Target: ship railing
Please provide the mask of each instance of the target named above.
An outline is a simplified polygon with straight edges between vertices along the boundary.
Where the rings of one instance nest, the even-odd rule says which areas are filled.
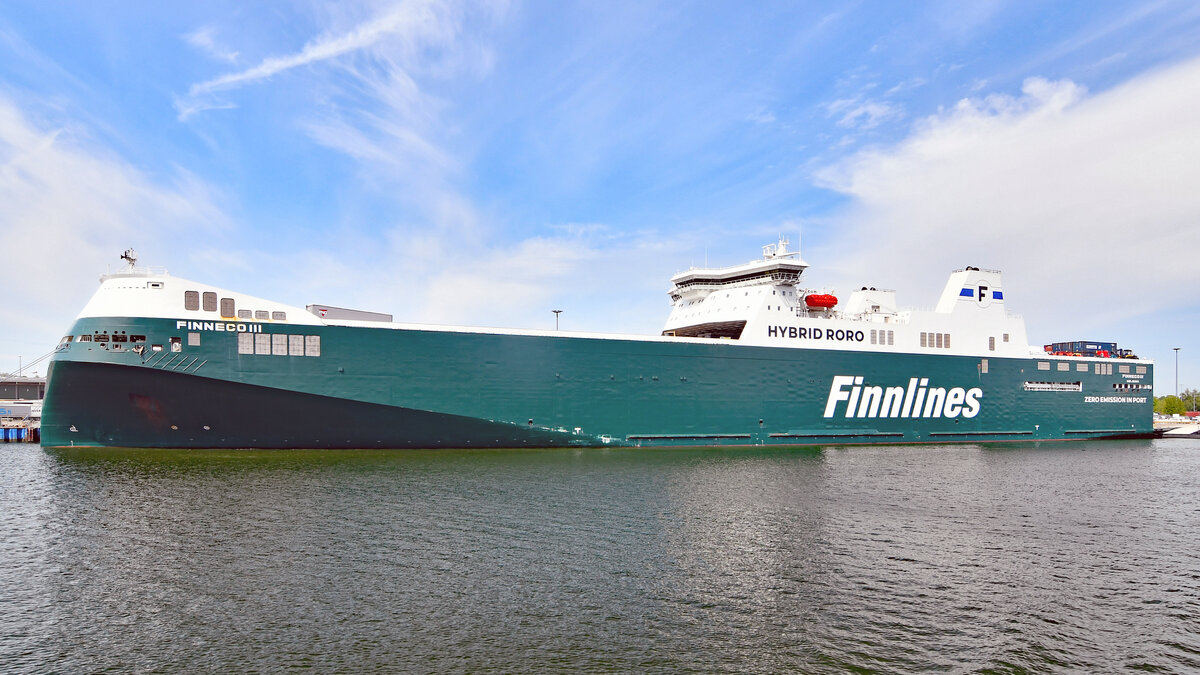
[[[167,268],[162,266],[130,266],[126,265],[114,270],[109,266],[106,267],[106,271],[103,277],[127,276],[164,276],[168,275]]]

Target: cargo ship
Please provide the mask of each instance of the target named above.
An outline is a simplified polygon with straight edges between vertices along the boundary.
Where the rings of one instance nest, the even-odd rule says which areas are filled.
[[[131,250],[122,269],[100,277],[100,286],[59,344],[50,369],[42,421],[42,445],[183,448],[430,448],[605,446],[731,446],[996,442],[1141,437],[1152,435],[1153,364],[1109,343],[1087,354],[1029,346],[1023,319],[1010,313],[1000,271],[970,267],[954,270],[932,311],[900,309],[894,291],[864,285],[843,300],[833,293],[806,288],[808,265],[784,238],[763,248],[762,258],[730,267],[690,269],[671,278],[669,317],[658,336],[424,325],[394,322],[392,316],[319,305],[288,305],[138,267]]]

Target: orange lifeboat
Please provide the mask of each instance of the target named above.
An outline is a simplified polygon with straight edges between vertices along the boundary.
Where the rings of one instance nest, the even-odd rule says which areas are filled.
[[[829,294],[811,294],[805,296],[805,303],[810,308],[832,308],[838,303],[838,299],[834,296]]]

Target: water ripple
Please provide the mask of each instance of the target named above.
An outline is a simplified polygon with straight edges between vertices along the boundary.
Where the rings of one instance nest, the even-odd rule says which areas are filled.
[[[1200,524],[1200,442],[1160,441],[1001,446],[630,451],[626,450],[382,452],[81,450],[53,451],[10,444],[0,452],[0,668],[3,672],[226,671],[636,672],[1183,672],[1200,670],[1200,554],[1193,540]]]

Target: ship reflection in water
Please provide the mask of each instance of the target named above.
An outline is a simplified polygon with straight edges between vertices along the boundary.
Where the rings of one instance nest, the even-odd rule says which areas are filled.
[[[1149,669],[1175,671],[1200,669],[1200,586],[1192,534],[1200,527],[1200,440],[978,445],[751,449],[596,449],[461,451],[46,450],[10,445],[0,457],[0,624],[0,660],[8,672],[274,671],[293,668],[333,671],[782,672]]]

